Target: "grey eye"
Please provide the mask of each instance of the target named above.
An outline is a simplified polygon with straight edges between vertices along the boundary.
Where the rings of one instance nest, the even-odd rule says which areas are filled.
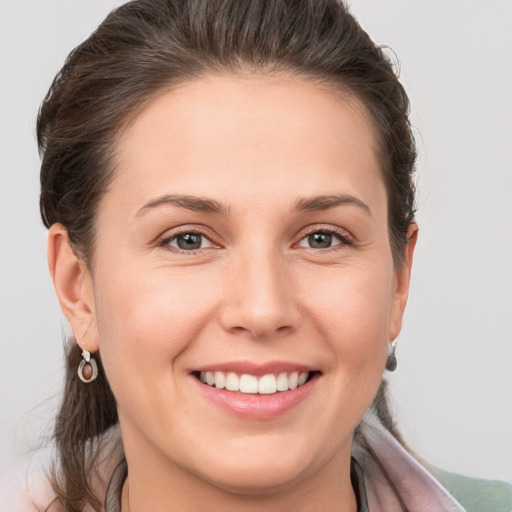
[[[333,233],[320,231],[309,234],[305,237],[300,242],[299,246],[303,247],[307,247],[315,249],[326,249],[342,243],[341,237]]]
[[[172,235],[166,238],[159,243],[160,246],[170,248],[175,252],[183,252],[181,253],[189,252],[194,253],[192,251],[215,248],[219,248],[216,244],[212,242],[208,236],[200,232],[192,231],[183,231],[183,232]]]
[[[317,249],[327,248],[331,246],[333,237],[331,233],[325,233],[319,232],[308,235],[308,239],[309,245],[313,248],[319,248]]]
[[[178,235],[173,238],[169,245],[173,246],[185,251],[189,250],[196,250],[201,248],[203,244],[203,235],[196,233],[183,233]]]

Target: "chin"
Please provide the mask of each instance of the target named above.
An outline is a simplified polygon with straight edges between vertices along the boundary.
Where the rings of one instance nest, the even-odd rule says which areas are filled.
[[[202,475],[202,477],[212,485],[218,488],[231,493],[240,495],[265,496],[285,492],[295,486],[308,476],[309,471],[299,470],[295,467],[277,467],[273,464],[262,464],[261,466],[253,465],[242,469],[238,467],[231,468],[227,468],[220,470],[214,475]]]
[[[197,473],[200,478],[218,488],[234,494],[262,496],[285,492],[317,472],[328,463],[329,457],[324,453],[321,446],[313,450],[312,442],[306,443],[296,439],[294,443],[291,438],[287,441],[282,439],[272,439],[272,442],[261,443],[261,439],[237,443],[237,448],[232,447],[225,447],[208,460],[203,459]]]

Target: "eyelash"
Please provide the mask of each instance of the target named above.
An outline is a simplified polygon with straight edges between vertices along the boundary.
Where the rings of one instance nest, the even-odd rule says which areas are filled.
[[[304,233],[299,241],[299,244],[301,242],[310,236],[318,233],[332,235],[336,236],[341,242],[326,248],[303,247],[308,249],[323,253],[329,252],[340,249],[343,247],[350,247],[354,245],[352,237],[345,231],[340,229],[336,229],[331,226],[315,226]]]
[[[339,230],[329,226],[316,226],[303,234],[298,242],[293,245],[296,246],[308,237],[314,234],[326,234],[336,236],[341,242],[326,248],[318,248],[299,246],[300,247],[318,252],[325,253],[334,250],[338,250],[342,247],[347,246],[354,246],[353,238],[343,230]],[[180,229],[169,236],[165,236],[157,242],[157,246],[162,247],[179,254],[193,255],[202,253],[209,248],[204,249],[186,250],[175,247],[170,249],[171,242],[175,241],[181,235],[189,234],[192,235],[198,235],[205,238],[211,243],[217,245],[212,240],[212,235],[196,227],[194,228],[188,228]]]
[[[199,235],[205,238],[213,244],[216,245],[212,240],[212,235],[201,229],[197,227],[192,228],[178,228],[178,230],[172,233],[170,236],[166,234],[166,236],[157,242],[157,246],[165,248],[170,251],[180,254],[185,254],[189,255],[200,254],[205,250],[200,248],[195,250],[185,250],[175,247],[171,248],[170,243],[175,240],[181,235],[191,234],[192,235]]]

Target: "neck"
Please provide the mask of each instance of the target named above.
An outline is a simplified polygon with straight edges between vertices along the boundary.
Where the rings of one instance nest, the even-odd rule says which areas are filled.
[[[246,512],[259,512],[263,510],[270,512],[290,512],[318,510],[325,512],[357,512],[357,504],[352,488],[344,495],[341,489],[333,490],[333,494],[329,495],[325,494],[307,493],[304,487],[299,493],[287,492],[271,496],[257,495],[238,495],[229,493],[222,495],[215,493],[210,493],[201,496],[188,494],[185,490],[181,489],[168,498],[158,497],[148,498],[144,492],[140,493],[135,490],[130,491],[130,479],[127,479],[123,488],[121,512],[136,512],[148,510],[163,512],[168,512],[178,510],[185,512],[195,510],[218,509],[227,512],[238,512],[242,510]],[[148,506],[148,502],[154,503]]]

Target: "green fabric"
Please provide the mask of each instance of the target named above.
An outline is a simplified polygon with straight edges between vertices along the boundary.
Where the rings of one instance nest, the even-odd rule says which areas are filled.
[[[428,465],[428,469],[431,473],[454,497],[468,512],[512,512],[512,485],[501,481],[493,480],[486,480],[467,477],[457,474],[448,472]]]

